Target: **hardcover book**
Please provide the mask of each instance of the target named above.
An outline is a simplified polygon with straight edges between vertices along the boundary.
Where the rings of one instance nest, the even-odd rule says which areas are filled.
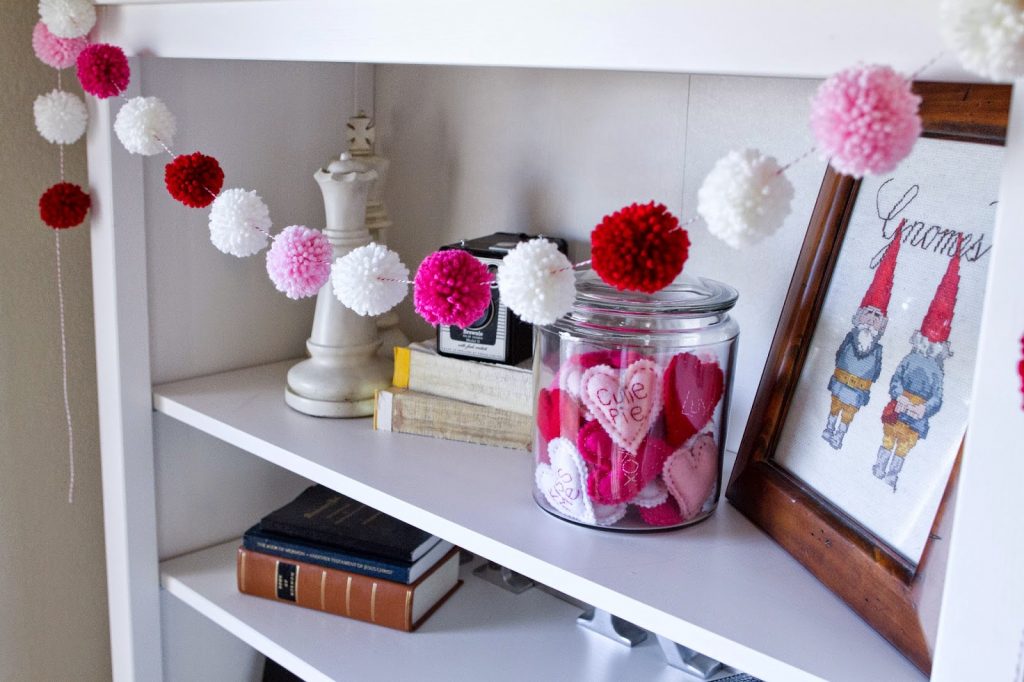
[[[411,563],[417,561],[439,542],[439,538],[321,485],[315,485],[307,489],[291,502],[261,519],[259,526],[264,531],[334,547],[365,555]]]
[[[239,547],[237,558],[237,585],[242,593],[335,614],[407,632],[414,630],[461,584],[458,578],[459,562],[458,549],[453,549],[429,571],[412,585],[406,585],[300,562],[293,562]]]
[[[320,543],[313,543],[263,530],[258,523],[243,535],[243,548],[291,560],[304,562],[406,584],[413,583],[447,554],[453,547],[452,543],[440,540],[415,562],[409,562],[356,553],[342,548]]]
[[[533,415],[533,377],[530,359],[519,365],[499,365],[438,355],[434,341],[411,344],[407,347],[395,347],[393,385],[398,388],[406,388],[413,391],[500,409],[528,416]]]
[[[374,426],[376,430],[396,432],[502,447],[525,450],[531,450],[533,437],[532,417],[509,411],[460,401],[399,388],[380,389],[375,396]]]

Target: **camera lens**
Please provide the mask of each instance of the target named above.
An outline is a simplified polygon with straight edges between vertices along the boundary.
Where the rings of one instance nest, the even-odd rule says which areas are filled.
[[[495,313],[495,308],[493,298],[483,315],[466,328],[468,330],[479,330],[488,326],[493,318]]]

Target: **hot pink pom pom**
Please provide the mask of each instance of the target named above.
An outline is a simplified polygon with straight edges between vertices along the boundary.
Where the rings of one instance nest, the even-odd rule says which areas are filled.
[[[429,255],[421,264],[414,280],[414,302],[416,312],[432,325],[452,325],[463,328],[468,327],[484,314],[491,300],[491,274],[486,266],[466,251],[454,249],[435,252]]]
[[[267,272],[275,287],[290,298],[299,299],[315,295],[327,281],[331,272],[332,247],[326,236],[322,232],[302,226],[297,225],[287,227],[276,237],[266,257]]]
[[[130,69],[125,54],[119,47],[108,44],[91,44],[82,50],[77,59],[77,72],[79,80],[84,91],[100,99],[105,99],[119,94],[127,88],[130,78]]]
[[[812,102],[810,124],[820,152],[838,172],[856,177],[891,172],[910,152],[923,127],[918,111],[921,99],[912,92],[910,82],[887,66],[858,66],[837,73],[821,84]]]
[[[62,38],[52,34],[43,22],[39,21],[34,28],[32,36],[32,44],[34,52],[39,60],[55,69],[63,69],[74,65],[79,55],[89,43],[88,38],[84,36],[75,38]]]

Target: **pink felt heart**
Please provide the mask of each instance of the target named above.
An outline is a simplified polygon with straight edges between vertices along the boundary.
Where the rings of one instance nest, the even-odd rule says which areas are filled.
[[[576,398],[580,397],[580,383],[582,375],[589,368],[600,365],[605,365],[618,369],[642,357],[635,351],[623,349],[617,352],[606,350],[585,352],[570,356],[562,366],[558,378],[558,387]]]
[[[661,474],[665,460],[673,451],[663,440],[652,436],[645,440],[635,454],[618,447],[597,421],[590,421],[581,426],[577,441],[578,451],[588,467],[587,492],[595,503],[613,505],[634,501]]]
[[[664,462],[663,479],[669,491],[679,506],[680,513],[683,521],[691,519],[698,514],[717,484],[720,466],[719,452],[713,437],[708,433],[703,433],[674,453]]]
[[[558,512],[573,519],[589,523],[595,523],[596,519],[593,506],[584,489],[586,477],[586,467],[573,443],[563,438],[557,438],[548,443],[548,456],[550,464],[539,464],[535,471],[535,484],[549,504]]]
[[[666,370],[663,387],[664,418],[666,423],[666,438],[673,447],[678,447],[702,429],[711,419],[724,391],[724,375],[716,360],[705,361],[690,353],[682,353],[673,357]]]
[[[606,365],[600,365],[589,368],[582,375],[580,385],[580,396],[584,405],[619,446],[634,454],[661,410],[660,374],[657,365],[649,359],[639,359],[624,369],[616,369]]]

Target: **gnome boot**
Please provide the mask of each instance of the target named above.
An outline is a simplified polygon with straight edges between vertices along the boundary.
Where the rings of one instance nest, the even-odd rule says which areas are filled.
[[[875,477],[882,480],[885,477],[886,467],[893,452],[883,447],[880,447],[877,454],[876,462],[872,468],[872,472]]]
[[[838,414],[830,414],[827,421],[826,426],[822,433],[822,438],[831,445],[834,437],[834,431],[838,418]]]
[[[885,483],[891,486],[894,492],[896,493],[898,476],[902,468],[904,461],[904,457],[894,456],[889,461],[888,469],[885,475]]]
[[[843,441],[845,434],[848,430],[849,424],[839,420],[835,425],[832,438],[829,443],[834,449],[838,450],[842,448]]]

